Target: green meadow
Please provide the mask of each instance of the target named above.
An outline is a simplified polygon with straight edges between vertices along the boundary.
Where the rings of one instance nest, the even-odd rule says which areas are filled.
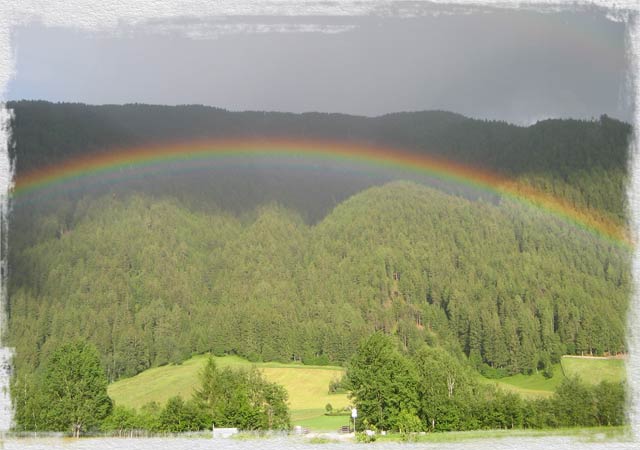
[[[560,363],[553,366],[554,377],[547,378],[540,372],[529,375],[518,374],[498,379],[488,379],[481,376],[478,377],[479,381],[486,384],[493,384],[503,390],[516,393],[521,395],[525,398],[531,398],[550,397],[565,377],[564,377]]]
[[[276,382],[284,386],[288,392],[293,425],[300,425],[316,431],[331,431],[349,423],[349,416],[324,416],[326,403],[330,403],[335,411],[350,404],[346,394],[328,394],[328,386],[331,381],[344,375],[344,368],[336,366],[310,366],[299,364],[265,363],[253,363],[236,356],[215,357],[216,364],[220,367],[247,368],[254,366],[261,370],[269,381]],[[201,355],[193,357],[179,365],[167,365],[147,370],[133,377],[120,380],[110,385],[108,392],[118,405],[137,408],[153,400],[163,405],[171,396],[179,395],[186,399],[190,397],[199,383],[198,375],[206,360],[206,356]],[[540,372],[529,375],[519,374],[495,380],[478,376],[480,383],[495,384],[498,388],[519,394],[526,398],[550,397],[564,379],[578,375],[585,381],[596,384],[602,381],[620,381],[625,379],[625,368],[623,359],[563,356],[561,363],[554,366],[554,376],[548,379]]]
[[[593,357],[583,357],[567,355],[562,357],[561,363],[553,366],[554,377],[547,378],[540,372],[529,375],[519,374],[494,380],[479,376],[478,378],[482,383],[493,384],[506,391],[520,394],[525,398],[531,398],[550,397],[565,378],[579,377],[583,381],[595,385],[602,381],[619,382],[626,379],[625,359]]]
[[[348,416],[324,416],[326,403],[331,403],[334,409],[342,408],[350,404],[346,394],[328,394],[328,388],[331,381],[342,376],[344,372],[344,368],[333,366],[311,366],[299,364],[264,363],[253,363],[236,356],[215,357],[217,367],[247,368],[254,366],[261,370],[268,380],[283,385],[289,393],[289,402],[293,424],[305,426],[315,430],[332,430],[348,423]],[[153,401],[163,404],[171,397],[178,395],[186,399],[190,398],[194,390],[199,384],[199,374],[206,361],[206,356],[200,354],[178,365],[167,365],[147,370],[133,377],[117,381],[109,386],[108,393],[117,405],[136,408]]]
[[[620,382],[626,379],[625,359],[611,358],[585,357],[573,356],[564,356],[562,359],[562,368],[565,376],[570,377],[579,376],[583,382],[597,384],[602,381],[615,382]]]

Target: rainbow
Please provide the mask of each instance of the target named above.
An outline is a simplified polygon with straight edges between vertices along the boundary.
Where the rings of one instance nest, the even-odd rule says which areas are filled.
[[[403,150],[370,145],[316,140],[310,141],[279,139],[228,139],[218,140],[195,141],[165,145],[137,147],[97,153],[75,158],[60,164],[38,169],[20,176],[16,180],[12,195],[17,198],[75,181],[116,174],[133,169],[147,170],[172,163],[186,163],[197,167],[200,163],[245,158],[285,158],[302,161],[322,161],[360,164],[370,168],[393,169],[453,182],[514,199],[547,211],[560,218],[617,244],[629,247],[631,242],[624,227],[590,210],[576,208],[567,201],[544,193],[516,180],[487,171],[440,158]]]

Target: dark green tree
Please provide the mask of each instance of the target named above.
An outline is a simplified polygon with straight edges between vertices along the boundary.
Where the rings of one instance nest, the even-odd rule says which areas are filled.
[[[14,418],[17,430],[27,430],[38,431],[47,429],[45,420],[46,406],[41,386],[40,380],[33,374],[27,374],[20,377],[15,377],[12,381],[13,404],[15,408]]]
[[[463,428],[462,423],[464,417],[469,415],[469,400],[476,394],[477,384],[473,379],[469,368],[463,366],[460,361],[443,349],[423,346],[414,357],[419,379],[418,388],[419,406],[419,414],[425,423],[433,430],[453,430]]]
[[[210,419],[201,409],[197,407],[196,403],[192,401],[185,402],[181,397],[176,396],[169,399],[159,416],[159,425],[161,431],[175,433],[189,431],[196,431],[209,428],[210,424]]]
[[[110,415],[105,418],[101,424],[101,428],[103,431],[116,432],[118,436],[122,436],[131,431],[136,429],[140,429],[144,428],[139,416],[134,409],[127,408],[122,406],[115,406]]]
[[[597,409],[597,421],[599,425],[620,425],[624,424],[626,420],[625,413],[625,385],[621,383],[615,383],[603,381],[594,388],[594,397]]]
[[[103,419],[108,416],[112,408],[112,402],[107,393],[107,378],[101,365],[98,353],[94,345],[79,341],[63,344],[52,355],[45,366],[42,380],[43,402],[46,408],[44,429],[60,431],[71,431],[76,438],[83,431],[98,426]]]
[[[290,429],[290,417],[287,403],[288,397],[286,390],[281,386],[275,383],[268,382],[257,369],[235,371],[228,368],[220,370],[216,367],[214,359],[210,356],[200,375],[200,385],[194,393],[193,400],[206,415],[217,426],[231,426],[249,430],[258,429]]]
[[[596,425],[597,409],[593,391],[578,378],[570,378],[563,381],[557,389],[553,399],[555,408],[555,415],[560,425],[572,427],[577,426],[592,426]]]
[[[368,423],[379,429],[398,430],[400,426],[400,419],[410,415],[415,415],[418,409],[417,386],[418,380],[416,372],[410,360],[398,351],[392,338],[379,332],[373,334],[362,342],[357,352],[350,362],[347,371],[347,381],[351,391],[351,395],[358,410],[358,425],[366,419]]]

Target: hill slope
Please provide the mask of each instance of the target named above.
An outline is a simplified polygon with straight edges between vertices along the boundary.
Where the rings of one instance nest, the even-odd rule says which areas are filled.
[[[502,368],[511,373],[530,372],[559,361],[561,354],[618,352],[625,349],[625,319],[629,290],[629,252],[542,212],[506,201],[498,205],[466,200],[411,183],[397,182],[367,190],[343,202],[317,226],[306,225],[298,215],[276,205],[266,206],[241,219],[221,212],[208,214],[190,211],[174,201],[137,196],[88,201],[76,225],[60,234],[55,226],[37,242],[14,254],[10,291],[9,340],[16,348],[16,372],[28,373],[36,369],[61,342],[79,336],[96,343],[111,381],[152,367],[184,360],[195,353],[236,353],[255,361],[302,361],[312,364],[347,361],[361,338],[380,328],[396,336],[409,351],[424,340],[467,355],[477,367]]]

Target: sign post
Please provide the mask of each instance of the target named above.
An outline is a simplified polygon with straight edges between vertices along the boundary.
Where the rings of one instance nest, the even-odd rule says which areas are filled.
[[[356,426],[357,410],[356,408],[352,408],[351,412],[351,416],[353,419],[353,428],[354,434],[356,431]]]

